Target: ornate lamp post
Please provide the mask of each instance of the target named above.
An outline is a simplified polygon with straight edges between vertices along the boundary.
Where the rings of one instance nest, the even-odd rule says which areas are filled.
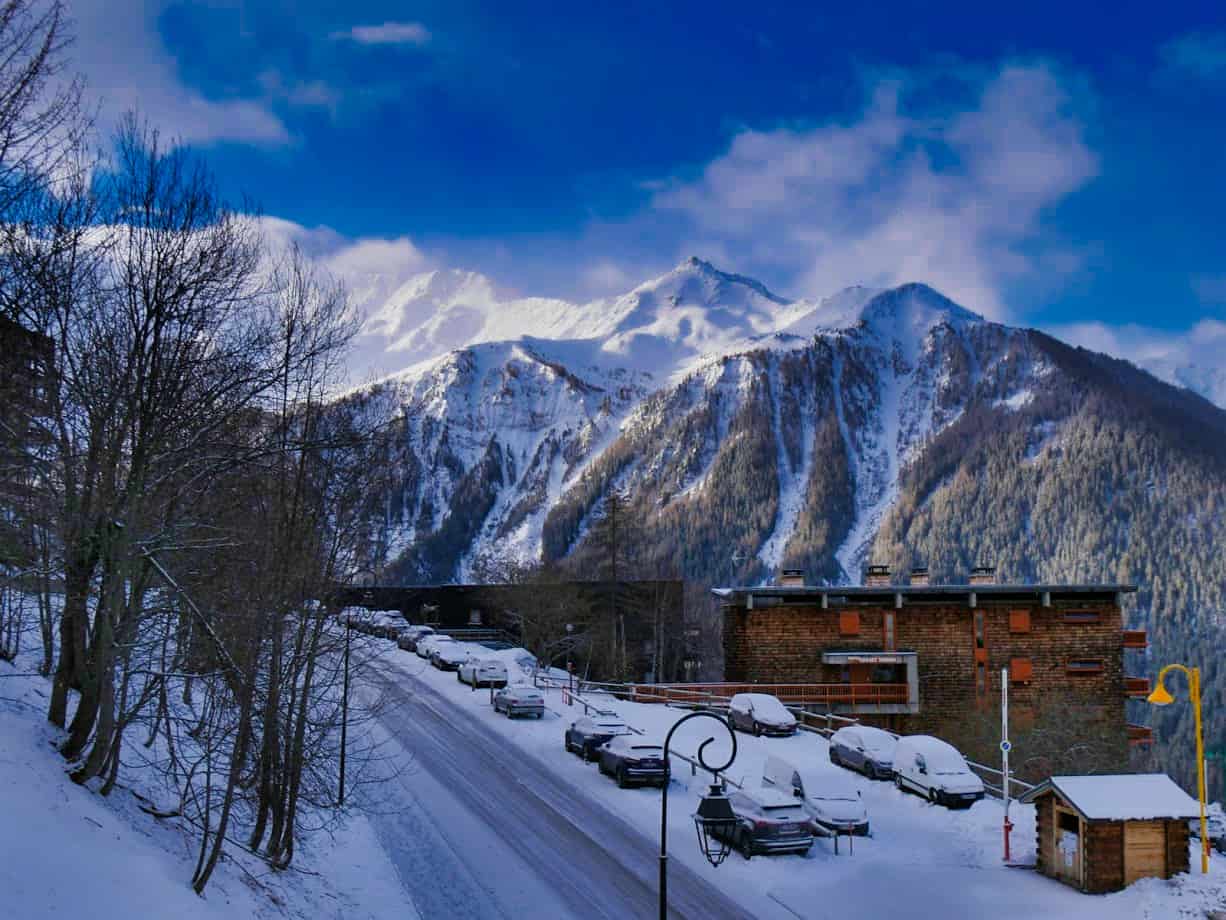
[[[715,739],[710,737],[703,741],[697,750],[697,758],[701,766],[715,777],[709,791],[700,802],[694,818],[700,849],[713,866],[718,866],[730,852],[730,830],[736,825],[737,820],[719,777],[720,773],[729,768],[735,759],[737,748],[735,733],[725,718],[711,711],[695,711],[684,716],[671,727],[665,739],[664,748],[666,763],[673,733],[687,720],[704,717],[717,721],[728,733],[732,744],[731,753],[725,763],[714,767],[705,760],[704,751]],[[659,857],[659,920],[667,920],[667,805],[670,782],[665,782],[662,791],[660,852]]]
[[[1156,687],[1146,700],[1150,703],[1161,706],[1173,703],[1175,698],[1164,687],[1164,678],[1170,670],[1181,670],[1189,679],[1189,692],[1194,714],[1198,779],[1198,795],[1200,810],[1200,827],[1202,872],[1207,874],[1209,870],[1209,836],[1207,830],[1206,807],[1206,782],[1201,710],[1200,677],[1199,668],[1189,668],[1181,664],[1169,664],[1161,669],[1156,680]]]

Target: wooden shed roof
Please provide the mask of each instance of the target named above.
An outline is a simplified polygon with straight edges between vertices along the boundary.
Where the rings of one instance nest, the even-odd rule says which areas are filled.
[[[1052,777],[1025,793],[1019,801],[1029,804],[1048,792],[1055,792],[1079,813],[1083,819],[1091,821],[1114,821],[1194,818],[1199,816],[1199,804],[1165,774],[1142,774],[1067,776]]]

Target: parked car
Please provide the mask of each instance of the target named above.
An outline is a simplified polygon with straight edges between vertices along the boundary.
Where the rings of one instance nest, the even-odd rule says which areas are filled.
[[[905,736],[898,741],[894,758],[895,783],[900,790],[911,791],[927,797],[931,802],[949,807],[968,807],[985,796],[983,781],[971,771],[965,759],[954,747],[939,739],[929,736]]]
[[[732,727],[755,735],[790,736],[797,731],[797,721],[774,695],[759,693],[741,693],[733,696],[729,704],[729,716]]]
[[[728,796],[738,823],[728,830],[717,831],[717,837],[732,845],[747,859],[758,853],[807,853],[814,841],[811,818],[795,797],[773,788],[761,787],[741,789]]]
[[[830,832],[863,836],[869,834],[869,817],[860,792],[846,774],[828,768],[823,772],[813,769],[799,769],[786,760],[772,755],[768,757],[764,767],[763,785],[777,789],[798,799],[815,823]]]
[[[831,736],[829,746],[829,758],[832,763],[860,772],[870,778],[890,779],[893,775],[894,754],[898,741],[897,737],[881,729],[869,726],[854,725],[841,728]]]
[[[416,644],[415,651],[418,656],[424,658],[429,659],[435,647],[440,644],[452,642],[456,641],[451,636],[434,633],[426,636],[418,640]]]
[[[565,734],[565,749],[578,755],[586,761],[594,758],[598,748],[616,736],[633,734],[628,726],[615,715],[611,714],[580,718],[570,724]]]
[[[1207,822],[1207,830],[1211,845],[1221,853],[1226,853],[1226,816],[1220,804],[1213,802],[1208,807],[1206,816]],[[1200,819],[1196,818],[1189,821],[1189,830],[1192,837],[1200,838]]]
[[[457,671],[471,656],[471,651],[462,643],[452,641],[450,642],[436,643],[430,654],[430,661],[433,666],[444,671]]]
[[[396,642],[400,648],[409,651],[416,651],[417,642],[435,632],[433,628],[425,625],[411,625],[401,630]]]
[[[534,688],[523,685],[505,686],[496,692],[493,699],[493,707],[496,712],[504,712],[510,718],[522,715],[532,715],[539,719],[543,717],[544,709],[544,698],[542,692]]]
[[[614,777],[621,788],[632,785],[643,784],[663,786],[668,783],[670,774],[668,761],[664,754],[663,746],[634,735],[615,735],[596,749],[599,757],[598,764],[601,773]]]
[[[406,624],[404,617],[399,611],[375,611],[372,620],[372,634],[384,638],[395,639]]]
[[[475,688],[485,686],[496,687],[505,687],[508,682],[508,673],[505,664],[497,659],[469,657],[460,667],[457,673],[457,679],[470,685]]]

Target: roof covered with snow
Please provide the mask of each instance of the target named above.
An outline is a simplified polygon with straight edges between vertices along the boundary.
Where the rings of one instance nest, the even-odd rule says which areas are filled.
[[[972,595],[991,597],[998,600],[1039,600],[1045,603],[1055,600],[1097,600],[1112,601],[1121,593],[1136,593],[1137,586],[1129,584],[991,584],[849,586],[794,586],[774,585],[755,587],[715,587],[711,592],[727,604],[743,606],[769,606],[773,604],[814,604],[836,607],[852,602],[877,601],[897,595],[904,599],[934,602],[952,599],[966,600]]]
[[[1052,777],[1024,795],[1020,801],[1031,802],[1047,792],[1054,790],[1087,820],[1107,820],[1116,821],[1162,819],[1187,819],[1199,816],[1199,804],[1165,774],[1142,774],[1067,776]]]

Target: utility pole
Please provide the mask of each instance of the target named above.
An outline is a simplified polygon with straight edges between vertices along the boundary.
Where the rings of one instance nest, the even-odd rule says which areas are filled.
[[[1010,779],[1009,756],[1011,745],[1008,728],[1008,698],[1009,670],[1005,667],[1001,672],[1001,736],[1000,749],[1002,753],[1002,795],[1004,803],[1003,835],[1004,841],[1004,860],[1007,864],[1010,860],[1010,832],[1014,828],[1009,819],[1010,797]]]

